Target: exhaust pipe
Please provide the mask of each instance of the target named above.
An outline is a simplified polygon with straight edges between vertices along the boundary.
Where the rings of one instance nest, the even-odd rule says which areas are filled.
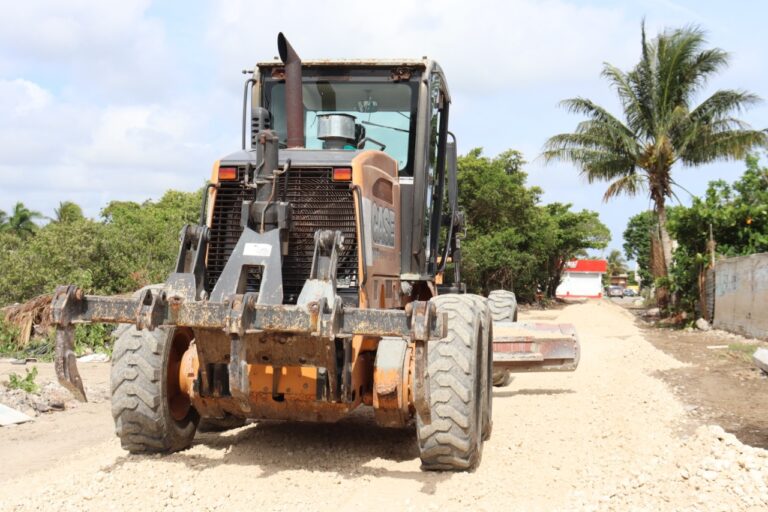
[[[287,148],[303,148],[305,143],[304,134],[304,116],[302,82],[302,61],[281,31],[278,35],[277,43],[280,58],[285,65],[285,105],[287,128]]]

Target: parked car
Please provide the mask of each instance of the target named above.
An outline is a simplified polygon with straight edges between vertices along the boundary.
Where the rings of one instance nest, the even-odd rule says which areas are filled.
[[[629,288],[625,288],[623,291],[623,296],[626,297],[634,297],[638,295],[636,291],[633,289]]]
[[[608,287],[608,296],[611,297],[623,297],[624,295],[624,288],[620,286],[614,285]]]

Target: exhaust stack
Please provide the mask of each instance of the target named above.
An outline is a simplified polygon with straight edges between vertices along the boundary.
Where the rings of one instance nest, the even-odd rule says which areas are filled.
[[[302,61],[281,31],[278,35],[277,43],[280,58],[285,65],[285,104],[287,131],[287,148],[303,148],[305,143],[304,132],[303,93],[302,88]]]

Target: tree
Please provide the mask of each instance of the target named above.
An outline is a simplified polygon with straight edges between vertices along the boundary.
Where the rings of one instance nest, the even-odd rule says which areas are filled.
[[[513,289],[523,301],[533,301],[539,289],[552,297],[559,282],[565,262],[588,248],[603,248],[609,239],[609,231],[599,220],[597,213],[588,211],[570,212],[571,205],[556,203],[544,206],[539,205],[541,190],[536,187],[526,187],[526,173],[521,169],[525,162],[519,151],[507,151],[494,158],[483,157],[481,149],[474,149],[458,160],[459,202],[466,215],[467,236],[462,246],[464,279],[470,290],[483,294],[498,288]]]
[[[107,288],[106,293],[118,293],[128,290],[132,290],[151,283],[163,282],[173,268],[179,247],[179,233],[184,225],[199,223],[200,206],[202,199],[202,190],[193,193],[168,190],[159,201],[146,201],[142,204],[131,202],[112,201],[101,212],[105,226],[100,242],[103,252],[112,255],[97,267],[96,282],[101,283]]]
[[[544,156],[546,161],[561,160],[573,162],[591,183],[597,181],[610,182],[603,197],[606,201],[621,194],[635,195],[646,191],[652,200],[657,221],[664,265],[656,266],[658,277],[667,277],[672,265],[672,248],[667,226],[666,200],[674,196],[672,170],[677,163],[693,167],[722,159],[741,159],[751,148],[768,144],[768,134],[754,130],[734,115],[760,101],[756,95],[740,90],[719,90],[695,107],[692,102],[711,76],[722,70],[728,64],[728,54],[719,48],[707,49],[705,35],[699,28],[693,27],[664,31],[651,41],[646,41],[644,23],[641,28],[641,60],[632,70],[626,72],[606,63],[602,73],[616,91],[622,104],[625,123],[591,100],[578,97],[562,102],[569,111],[588,116],[577,127],[575,132],[556,135],[547,140]]]
[[[613,249],[615,250],[611,250],[607,258],[607,269],[609,277],[614,277],[619,275],[626,274],[627,270],[626,261],[623,256],[619,250]]]
[[[74,215],[79,209],[61,203],[56,221],[49,223],[38,230],[35,236],[24,240],[10,231],[0,234],[0,305],[24,301],[43,293],[50,293],[59,284],[75,284],[84,288],[88,293],[109,294],[130,292],[148,283],[163,282],[171,271],[179,248],[178,234],[184,224],[198,222],[202,191],[192,193],[169,191],[158,201],[147,201],[142,204],[130,202],[112,202],[102,212],[103,220],[99,222]]]
[[[624,241],[623,248],[627,259],[633,260],[637,263],[639,275],[643,286],[649,286],[653,285],[653,278],[651,274],[651,233],[655,231],[656,227],[656,219],[653,211],[649,210],[635,215],[630,218],[623,234]]]
[[[476,148],[458,159],[459,204],[466,217],[467,237],[462,246],[463,262],[462,273],[470,289],[485,294],[494,288],[517,289],[524,299],[533,299],[536,289],[536,254],[541,252],[537,247],[544,242],[530,235],[542,224],[538,220],[541,214],[536,208],[541,191],[535,187],[525,187],[526,173],[522,171],[523,160],[519,152],[507,151],[494,158],[483,157],[481,148]]]
[[[674,254],[675,262],[670,281],[674,291],[681,295],[681,308],[693,310],[699,298],[698,285],[701,270],[711,262],[709,245],[710,235],[714,240],[717,254],[729,257],[764,252],[768,252],[768,168],[760,167],[757,155],[751,155],[746,158],[746,171],[733,185],[720,180],[710,182],[703,198],[694,198],[692,205],[688,208],[680,206],[670,209],[670,230],[679,244]]]
[[[37,231],[38,227],[34,222],[35,219],[44,219],[43,215],[36,211],[30,210],[24,206],[22,202],[17,202],[7,222],[7,229],[23,239],[26,239]]]
[[[573,258],[585,256],[586,249],[603,249],[611,240],[610,231],[600,220],[597,212],[586,210],[575,212],[570,211],[571,204],[553,203],[544,207],[550,219],[548,229],[554,236],[553,245],[547,261],[547,278],[546,293],[548,297],[555,297],[556,290],[561,282],[566,263]]]
[[[8,229],[8,220],[6,212],[2,210],[0,210],[0,232],[2,232]]]
[[[69,223],[78,221],[84,219],[84,215],[81,207],[72,201],[63,201],[59,203],[59,207],[54,210],[55,215],[54,222]]]

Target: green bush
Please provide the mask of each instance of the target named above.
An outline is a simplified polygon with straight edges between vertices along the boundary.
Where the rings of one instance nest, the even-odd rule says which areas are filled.
[[[16,344],[19,334],[19,330],[14,326],[8,323],[1,313],[0,316],[0,354],[9,354],[14,352],[18,349]]]
[[[12,372],[9,376],[9,381],[7,384],[7,388],[14,390],[20,389],[28,393],[36,393],[39,391],[39,387],[35,381],[38,374],[38,370],[37,367],[33,367],[31,371],[25,368],[26,374],[24,377]]]
[[[93,324],[77,324],[75,328],[75,351],[78,356],[91,352],[96,352],[105,353],[111,355],[112,351],[112,336],[115,326],[109,324],[95,323]]]

